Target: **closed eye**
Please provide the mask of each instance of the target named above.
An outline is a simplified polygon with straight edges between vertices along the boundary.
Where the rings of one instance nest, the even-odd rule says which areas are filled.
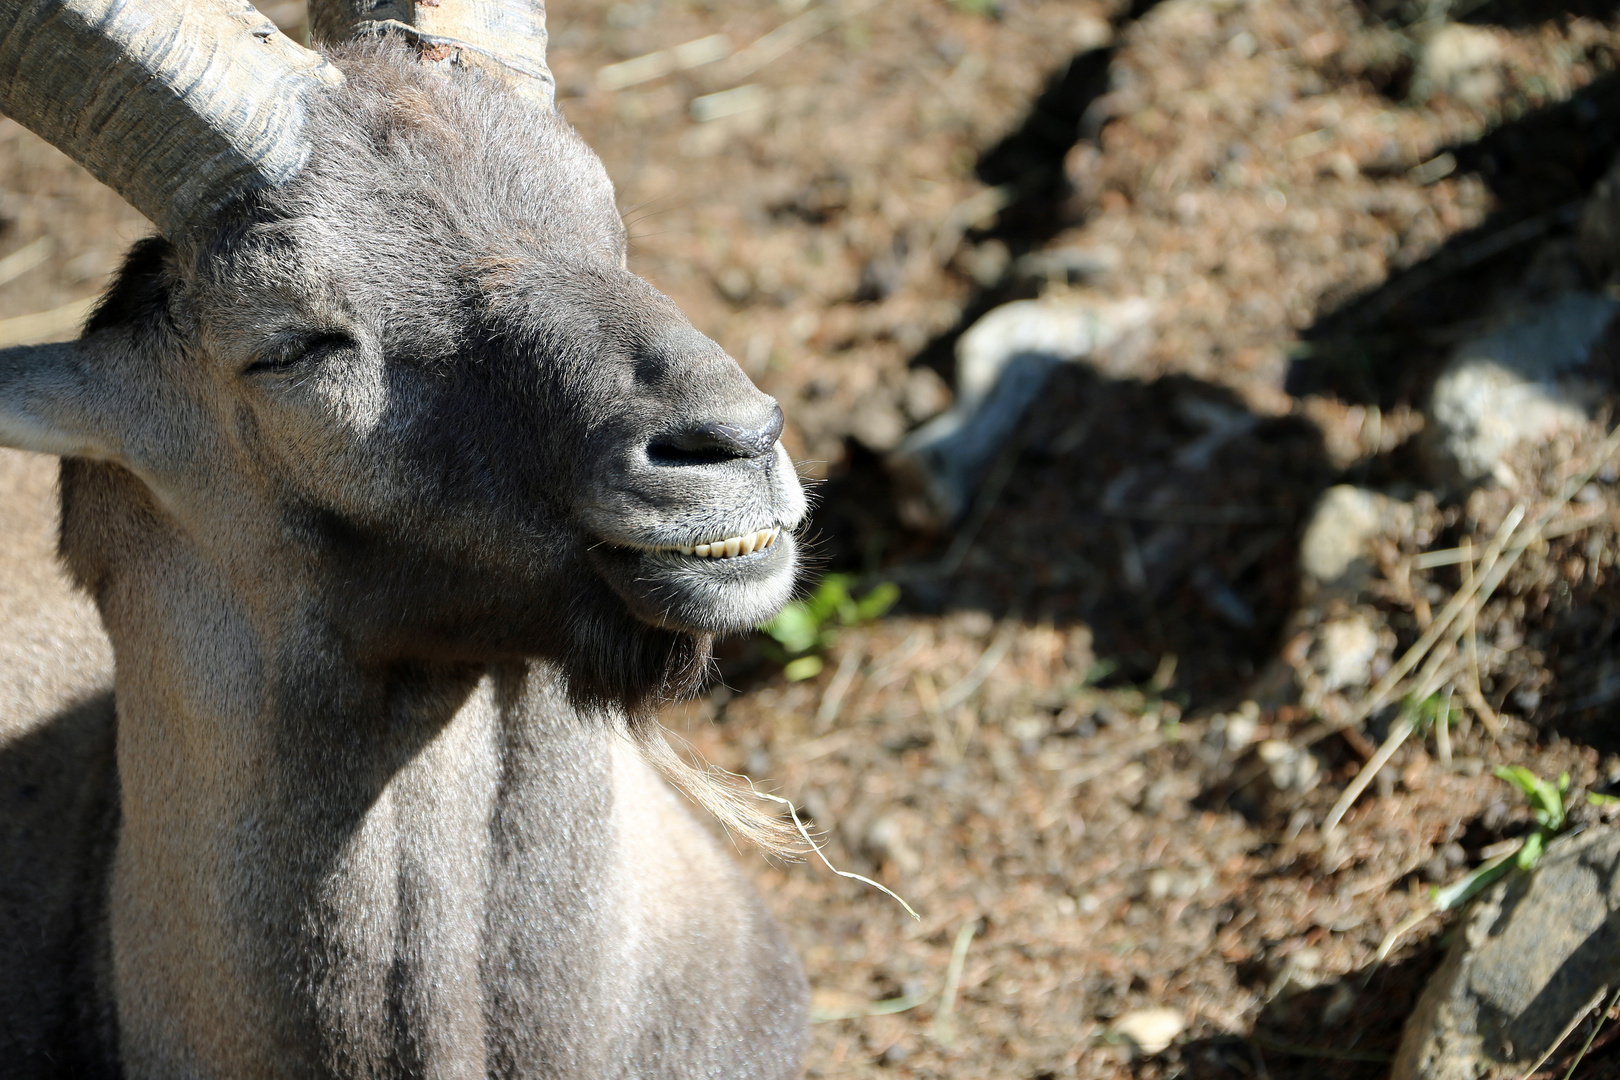
[[[329,353],[354,348],[358,342],[347,332],[334,330],[321,332],[278,343],[245,369],[244,374],[248,376],[275,373],[286,373]]]

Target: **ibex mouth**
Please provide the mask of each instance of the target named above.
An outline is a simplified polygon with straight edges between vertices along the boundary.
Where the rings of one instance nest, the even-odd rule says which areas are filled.
[[[631,545],[651,552],[674,553],[702,558],[723,559],[747,555],[769,548],[776,540],[780,532],[780,527],[772,527],[753,532],[707,542],[688,545]]]

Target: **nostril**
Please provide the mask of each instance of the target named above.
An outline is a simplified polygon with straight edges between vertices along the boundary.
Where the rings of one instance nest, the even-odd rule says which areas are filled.
[[[771,455],[783,429],[784,416],[779,405],[774,405],[765,423],[752,426],[716,420],[699,423],[653,439],[648,448],[648,457],[654,464],[675,465],[691,465],[721,463],[729,460],[762,458]]]

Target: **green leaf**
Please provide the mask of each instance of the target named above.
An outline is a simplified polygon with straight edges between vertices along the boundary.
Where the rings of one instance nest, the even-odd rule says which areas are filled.
[[[1447,911],[1462,905],[1504,874],[1514,865],[1506,855],[1484,863],[1456,882],[1443,888],[1431,889],[1431,899],[1437,911]]]
[[[1620,797],[1612,795],[1590,792],[1586,794],[1586,800],[1589,805],[1596,807],[1600,807],[1620,804]]]
[[[764,631],[791,653],[807,652],[816,646],[819,635],[818,621],[804,604],[796,602],[790,604],[772,620],[763,626]]]
[[[1410,695],[1403,701],[1402,712],[1410,717],[1415,730],[1421,732],[1429,730],[1437,719],[1443,696],[1437,693],[1421,700]]]
[[[825,623],[838,613],[843,606],[851,603],[848,588],[848,576],[837,574],[830,574],[823,579],[812,594],[804,603],[805,608],[818,623]]]
[[[878,619],[888,612],[900,598],[900,588],[892,582],[885,582],[878,585],[857,602],[857,613],[859,622],[865,623]]]
[[[900,589],[892,583],[881,584],[857,601],[850,592],[851,577],[832,573],[825,577],[808,597],[789,604],[772,620],[758,628],[780,645],[789,657],[802,654],[820,654],[836,641],[838,626],[854,626],[880,617],[899,599]],[[796,671],[807,671],[810,665],[801,665]],[[795,676],[804,679],[814,672]]]
[[[1523,766],[1498,766],[1493,771],[1494,775],[1516,786],[1525,794],[1533,809],[1536,821],[1546,829],[1555,833],[1564,827],[1565,811],[1562,795],[1568,784],[1567,774],[1560,778],[1559,786],[1548,783]]]
[[[1516,863],[1519,868],[1525,870],[1533,869],[1543,853],[1545,845],[1545,832],[1538,830],[1526,837],[1524,845],[1518,851]]]
[[[785,678],[789,681],[802,681],[813,677],[823,670],[824,662],[819,655],[806,655],[793,660],[784,666],[783,673]]]

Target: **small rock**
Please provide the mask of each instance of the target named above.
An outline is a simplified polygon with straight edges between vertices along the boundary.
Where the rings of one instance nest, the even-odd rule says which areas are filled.
[[[1090,50],[1107,46],[1113,40],[1113,28],[1107,20],[1091,13],[1083,13],[1076,16],[1070,26],[1070,45],[1077,50]]]
[[[1131,1011],[1118,1018],[1113,1025],[1115,1031],[1129,1040],[1141,1055],[1150,1056],[1160,1053],[1169,1047],[1174,1040],[1186,1027],[1185,1017],[1178,1009],[1157,1007]]]
[[[1035,715],[1024,715],[1007,720],[1003,725],[1003,729],[1009,737],[1022,745],[1036,744],[1047,735],[1050,726],[1048,721],[1043,717]]]
[[[1321,782],[1320,766],[1315,756],[1308,751],[1298,749],[1286,740],[1265,740],[1257,747],[1256,753],[1267,768],[1267,776],[1278,791],[1304,793],[1312,790]]]
[[[1481,104],[1495,96],[1501,88],[1500,60],[1503,48],[1494,34],[1482,28],[1463,24],[1447,24],[1433,34],[1425,44],[1418,65],[1418,78],[1430,91],[1448,94],[1471,104]]]
[[[1471,1080],[1487,1072],[1520,1075],[1560,1038],[1567,1023],[1613,981],[1613,973],[1620,968],[1620,830],[1598,829],[1552,843],[1533,874],[1511,874],[1476,901],[1444,962],[1431,979],[1407,1023],[1391,1080]]]
[[[888,464],[901,489],[900,516],[915,528],[940,529],[952,522],[969,504],[982,472],[1011,435],[1056,364],[1083,358],[1119,340],[1124,334],[1145,324],[1152,308],[1142,299],[1103,305],[1052,300],[1010,302],[989,312],[963,334],[956,344],[956,399],[951,408],[910,433],[888,458]]]
[[[1492,478],[1507,488],[1519,485],[1505,458],[1521,442],[1545,443],[1562,431],[1584,429],[1601,390],[1582,371],[1605,328],[1620,310],[1616,300],[1594,293],[1572,292],[1530,309],[1496,329],[1461,346],[1435,383],[1428,411],[1433,422],[1425,430],[1424,444],[1438,472],[1445,478],[1470,483]]]
[[[1348,617],[1327,622],[1319,627],[1312,658],[1314,667],[1320,672],[1324,688],[1329,691],[1370,684],[1372,677],[1372,665],[1379,649],[1379,635],[1360,614],[1353,614]]]
[[[744,304],[754,292],[754,280],[747,270],[740,267],[733,266],[725,269],[718,276],[715,283],[717,289],[723,297],[734,304]]]
[[[1316,583],[1324,585],[1341,585],[1351,579],[1358,562],[1365,571],[1367,542],[1384,531],[1393,501],[1377,493],[1348,485],[1337,485],[1328,489],[1322,496],[1301,539],[1300,562],[1303,572]]]

